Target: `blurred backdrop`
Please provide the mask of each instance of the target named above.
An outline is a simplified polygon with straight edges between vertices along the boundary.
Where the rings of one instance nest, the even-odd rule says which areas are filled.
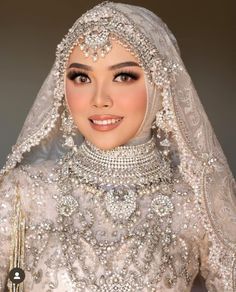
[[[182,53],[182,57],[195,85],[210,120],[213,126],[234,174],[236,173],[236,149],[235,126],[236,98],[235,94],[236,88],[236,33],[236,9],[235,1],[200,0],[196,1],[182,0],[177,1],[165,0],[143,0],[131,1],[113,1],[122,2],[143,6],[153,11],[165,21],[177,39]],[[27,114],[41,85],[54,62],[55,50],[56,46],[73,23],[82,13],[101,1],[74,1],[51,0],[31,1],[22,0],[20,1],[1,1],[0,18],[0,102],[0,166],[2,166],[11,147],[15,142]]]

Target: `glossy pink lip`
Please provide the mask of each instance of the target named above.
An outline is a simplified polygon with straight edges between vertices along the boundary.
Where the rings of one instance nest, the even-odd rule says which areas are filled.
[[[101,132],[108,131],[109,131],[118,127],[122,121],[123,119],[123,117],[116,116],[112,115],[94,115],[89,118],[89,120],[90,124],[93,129],[97,131],[103,131]],[[120,121],[114,124],[101,125],[95,124],[91,121],[92,119],[97,120],[117,119],[120,119]]]
[[[115,115],[93,115],[89,117],[89,120],[101,120],[114,119],[118,119],[123,118],[123,117]]]

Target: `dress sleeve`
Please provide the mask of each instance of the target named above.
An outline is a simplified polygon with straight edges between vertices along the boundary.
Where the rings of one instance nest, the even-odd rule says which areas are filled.
[[[0,291],[6,291],[7,280],[8,278],[8,274],[10,266],[11,247],[12,241],[11,243],[12,226],[14,215],[14,209],[15,185],[14,178],[12,174],[11,174],[4,177],[0,184]]]
[[[213,292],[236,292],[236,208],[235,181],[230,172],[224,167],[216,164],[214,173],[206,173],[203,179],[201,197],[200,203],[201,215],[200,214],[204,227],[204,235],[201,241],[200,248],[201,272],[202,276],[205,278],[208,291]]]
[[[17,291],[22,291],[23,283],[17,284],[12,283],[9,278],[9,273],[12,268],[23,268],[24,264],[24,246],[25,224],[25,216],[21,202],[19,178],[19,174],[15,173],[16,170],[12,170],[11,173],[4,177],[0,184],[0,291],[16,291],[16,285],[17,287]]]

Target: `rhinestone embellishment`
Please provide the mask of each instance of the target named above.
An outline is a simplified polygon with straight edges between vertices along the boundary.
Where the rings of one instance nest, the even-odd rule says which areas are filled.
[[[84,52],[85,56],[88,57],[91,55],[93,57],[93,61],[97,61],[97,60],[99,56],[104,57],[112,48],[109,38],[109,31],[102,27],[98,27],[96,26],[90,31],[84,33],[84,35],[80,36],[79,39],[79,45],[80,49]]]
[[[161,217],[168,216],[174,211],[174,207],[169,197],[161,194],[159,194],[152,202],[151,207],[156,214]]]
[[[98,49],[103,47],[104,46],[109,42],[109,37],[108,39],[109,33],[109,32],[103,29],[104,30],[95,27],[95,29],[87,35],[85,33],[85,44],[94,49]]]
[[[142,196],[146,194],[153,194],[159,189],[169,194],[170,188],[165,189],[165,185],[171,184],[172,176],[172,171],[169,162],[156,147],[153,136],[149,141],[143,144],[134,146],[119,146],[109,151],[101,150],[85,140],[80,147],[73,150],[63,157],[59,162],[56,171],[58,178],[57,184],[61,192],[62,197],[59,201],[59,213],[65,216],[71,216],[78,206],[77,202],[70,194],[75,188],[80,187],[86,191],[92,193],[98,200],[103,202],[104,210],[116,223],[123,223],[129,219],[135,212],[137,208],[137,196]],[[161,197],[159,204],[163,201]],[[157,212],[161,213],[161,208]],[[167,204],[169,206],[165,201],[163,205]]]
[[[87,57],[91,56],[95,62],[99,56],[104,57],[111,49],[111,40],[114,39],[120,44],[137,57],[148,77],[149,81],[154,82],[162,87],[168,83],[168,73],[174,71],[179,72],[183,68],[179,65],[168,62],[165,58],[150,41],[139,29],[135,23],[126,15],[114,7],[110,2],[90,10],[78,19],[57,48],[57,60],[56,64],[57,70],[56,74],[61,80],[60,84],[63,84],[63,78],[65,69],[69,56],[73,49],[77,44]],[[61,95],[60,90],[58,87],[58,95]]]
[[[126,189],[127,190],[122,189],[118,189],[118,190],[113,189],[109,191],[108,191],[105,196],[105,201],[106,209],[110,214],[113,218],[113,219],[117,221],[122,220],[128,220],[128,219],[135,210],[136,208],[136,195],[134,190]]]
[[[134,288],[131,282],[128,280],[125,281],[122,276],[117,274],[113,274],[112,276],[107,279],[101,278],[100,280],[101,286],[99,290],[97,291],[102,292],[130,292],[134,291],[133,288]]]
[[[77,210],[78,206],[78,203],[74,197],[69,195],[65,196],[62,196],[59,201],[57,206],[58,212],[59,214],[68,217],[66,216],[70,216]]]

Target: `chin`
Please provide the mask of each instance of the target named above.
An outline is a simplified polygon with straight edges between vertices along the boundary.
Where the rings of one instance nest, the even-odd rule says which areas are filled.
[[[110,150],[119,146],[126,144],[126,141],[117,139],[117,141],[114,139],[108,139],[105,137],[103,138],[99,137],[99,139],[94,139],[94,136],[92,140],[89,137],[85,139],[89,140],[88,141],[98,148],[102,150]]]
[[[123,145],[123,143],[113,143],[115,142],[108,143],[110,142],[101,143],[100,141],[96,143],[96,141],[92,141],[90,142],[98,148],[102,150],[110,150],[121,145]]]

